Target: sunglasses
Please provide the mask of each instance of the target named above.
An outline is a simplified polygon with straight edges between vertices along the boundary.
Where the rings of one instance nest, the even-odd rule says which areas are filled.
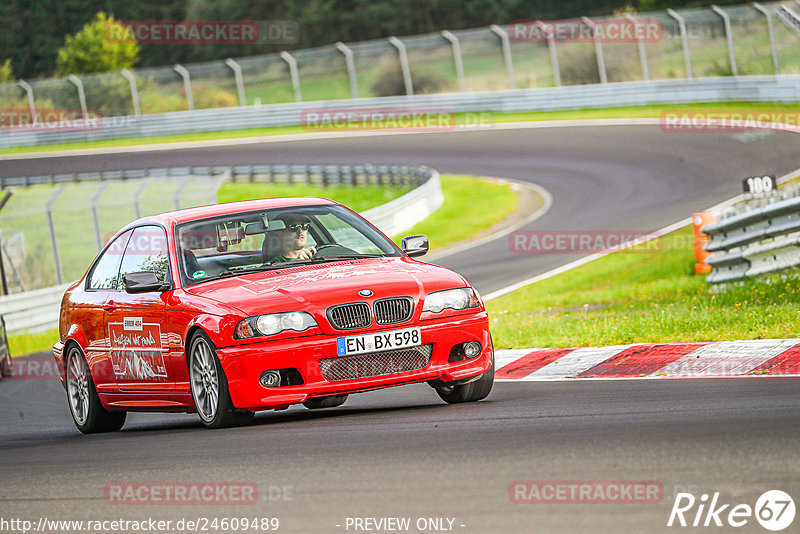
[[[293,231],[296,232],[301,230],[304,231],[308,231],[310,227],[310,223],[306,223],[298,224],[300,223],[296,224],[292,224],[287,226],[288,229]]]

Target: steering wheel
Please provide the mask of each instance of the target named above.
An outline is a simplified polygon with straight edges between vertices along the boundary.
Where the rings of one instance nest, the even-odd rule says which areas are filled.
[[[317,255],[325,256],[325,254],[320,254],[320,251],[331,248],[335,247],[341,249],[334,254],[357,254],[357,252],[336,242],[331,242],[333,243],[328,243],[317,246],[314,256],[319,256]]]

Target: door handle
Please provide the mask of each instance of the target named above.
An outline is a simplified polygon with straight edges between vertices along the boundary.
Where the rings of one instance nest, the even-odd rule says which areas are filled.
[[[116,310],[117,306],[115,302],[114,301],[110,301],[106,303],[103,306],[104,311],[108,313],[112,313]]]

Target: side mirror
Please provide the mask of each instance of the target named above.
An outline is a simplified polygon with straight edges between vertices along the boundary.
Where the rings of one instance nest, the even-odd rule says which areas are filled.
[[[409,257],[416,257],[425,255],[429,249],[428,237],[425,235],[416,235],[412,236],[408,236],[401,239],[401,248]]]
[[[123,275],[123,280],[126,292],[131,294],[153,292],[166,290],[169,286],[167,282],[159,280],[155,273],[151,271],[142,271],[140,272],[134,272]]]

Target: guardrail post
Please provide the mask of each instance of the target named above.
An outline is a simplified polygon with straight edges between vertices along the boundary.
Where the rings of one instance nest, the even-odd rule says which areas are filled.
[[[596,30],[596,23],[587,17],[580,18],[582,22],[591,28],[594,42],[597,64],[601,83],[605,84],[608,83],[607,75],[607,71],[605,63],[601,39]]]
[[[352,98],[355,99],[359,98],[358,82],[355,69],[354,58],[352,51],[348,46],[341,42],[337,42],[335,46],[345,57],[346,68],[348,72],[348,74]]]
[[[392,36],[388,38],[389,43],[393,45],[398,51],[403,79],[406,92],[406,95],[413,96],[414,93],[412,80],[406,47],[398,38]]]
[[[239,106],[242,107],[247,105],[246,97],[242,74],[241,68],[239,64],[231,58],[227,58],[224,63],[233,71],[237,88],[237,92],[239,100]]]
[[[445,39],[449,41],[452,47],[457,76],[459,87],[461,92],[466,92],[467,90],[465,80],[462,57],[459,40],[454,34],[447,30],[442,30],[441,34]]]
[[[32,119],[32,124],[36,124],[38,122],[33,91],[32,86],[23,80],[19,80],[18,84],[22,89],[26,91],[28,100],[29,107]]]
[[[98,251],[102,250],[103,245],[97,209],[97,204],[101,196],[103,195],[111,182],[107,182],[103,184],[92,198],[90,202],[96,242]]]
[[[634,24],[636,31],[638,52],[643,76],[643,80],[648,81],[650,80],[649,70],[644,39],[638,30],[640,23],[631,13],[625,13],[624,15],[627,20]]]
[[[66,184],[61,184],[47,202],[45,208],[53,256],[56,278],[58,284],[63,284],[63,276],[55,231],[55,227],[53,217],[53,206],[66,188]]]
[[[8,289],[3,258],[2,257],[2,253],[5,249],[4,248],[4,244],[2,241],[2,230],[0,230],[0,281],[2,284],[2,295],[8,295]],[[4,192],[2,199],[0,199],[0,211],[7,202],[13,194],[11,190],[7,189]],[[13,267],[13,261],[12,263],[12,269]]]
[[[285,51],[282,51],[279,56],[286,61],[289,67],[291,82],[293,87],[295,100],[297,102],[302,102],[302,98],[298,71],[296,59],[292,55]]]
[[[693,78],[693,74],[687,31],[685,21],[681,15],[671,9],[667,9],[666,13],[678,22],[682,43],[683,54],[687,78]]]
[[[175,209],[180,209],[180,196],[185,188],[189,185],[190,181],[190,177],[186,177],[177,189],[173,197]]]
[[[85,118],[88,113],[86,102],[84,87],[81,79],[74,75],[69,75],[68,80],[75,85],[78,91],[79,102],[80,104],[83,117]]]
[[[135,77],[128,69],[123,68],[120,72],[122,76],[128,80],[130,86],[131,96],[135,116],[141,116],[141,110],[138,91],[137,84]]]
[[[141,198],[144,192],[149,184],[149,180],[145,177],[142,184],[139,188],[135,194],[134,201],[135,214],[137,219],[142,218],[141,211]]]
[[[726,37],[729,55],[729,60],[732,73],[734,76],[738,76],[738,71],[731,25],[729,15],[716,5],[712,5],[711,9],[723,19],[723,21]]]
[[[546,35],[548,43],[548,49],[554,80],[554,86],[559,87],[561,86],[560,68],[557,55],[556,43],[554,33],[552,26],[548,26],[539,19],[535,23],[538,28]]]
[[[174,65],[174,69],[183,79],[185,93],[187,101],[188,107],[190,111],[194,110],[194,106],[190,75],[187,69],[179,64]]]
[[[753,7],[763,14],[766,17],[768,33],[770,41],[773,63],[775,75],[780,73],[780,68],[779,57],[774,32],[774,28],[772,15],[769,10],[757,2],[752,2]]]
[[[517,88],[515,77],[508,33],[496,24],[489,27],[491,31],[500,37],[504,59],[506,67],[509,84],[509,88],[513,90]]]

